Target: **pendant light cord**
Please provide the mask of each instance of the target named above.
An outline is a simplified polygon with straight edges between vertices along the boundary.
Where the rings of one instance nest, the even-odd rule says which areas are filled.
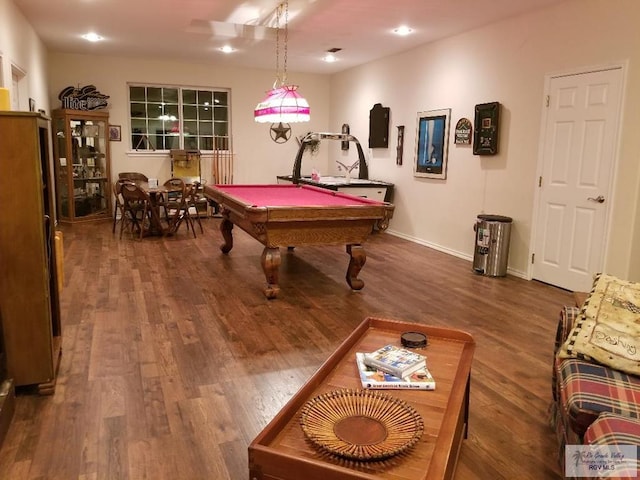
[[[288,47],[288,0],[285,0],[284,4],[285,8],[285,16],[284,39],[284,64],[282,84],[285,85],[287,80],[287,69]]]
[[[277,85],[281,82],[280,75],[280,67],[279,63],[280,57],[280,24],[281,4],[279,4],[276,10],[276,72],[274,86],[275,89],[281,85]]]
[[[274,84],[274,88],[280,87],[286,85],[287,75],[288,45],[288,0],[278,5],[276,12],[276,81]],[[283,7],[285,11],[284,28],[284,40],[283,71],[280,70],[280,21]]]

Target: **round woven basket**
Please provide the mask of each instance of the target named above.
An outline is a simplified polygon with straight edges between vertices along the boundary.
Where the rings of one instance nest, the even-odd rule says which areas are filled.
[[[305,404],[301,412],[300,423],[305,436],[318,447],[330,453],[349,459],[361,461],[381,460],[398,454],[410,448],[421,438],[424,428],[423,420],[416,410],[404,401],[379,391],[369,390],[340,389],[316,396]]]

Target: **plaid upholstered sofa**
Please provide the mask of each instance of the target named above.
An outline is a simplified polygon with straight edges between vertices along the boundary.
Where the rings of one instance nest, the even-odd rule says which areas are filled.
[[[550,422],[557,435],[559,448],[558,458],[564,473],[565,445],[637,445],[636,451],[640,452],[640,392],[640,377],[622,372],[596,362],[575,358],[562,358],[557,354],[569,336],[580,313],[580,309],[572,306],[564,306],[560,313],[555,343],[552,383],[553,401],[550,408]]]

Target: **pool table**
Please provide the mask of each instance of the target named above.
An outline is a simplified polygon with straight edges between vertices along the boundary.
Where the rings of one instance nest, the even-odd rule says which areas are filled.
[[[311,245],[346,245],[346,250],[350,257],[345,280],[352,289],[361,290],[365,283],[357,277],[366,260],[366,255],[362,245],[375,228],[382,231],[386,229],[395,209],[393,204],[371,200],[308,185],[280,184],[263,185],[204,185],[204,196],[216,203],[222,218],[220,228],[224,241],[220,248],[226,255],[233,247],[232,228],[236,225],[264,245],[261,261],[267,284],[263,292],[268,299],[276,298],[279,292],[278,272],[281,261],[279,248]]]

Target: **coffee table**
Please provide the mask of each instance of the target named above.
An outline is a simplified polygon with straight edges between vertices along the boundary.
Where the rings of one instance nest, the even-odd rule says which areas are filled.
[[[458,330],[370,317],[362,322],[248,446],[250,480],[341,480],[364,479],[422,480],[449,479],[453,477],[462,441],[466,437],[469,403],[470,374],[475,342],[469,333]],[[307,401],[322,393],[344,388],[361,388],[355,360],[355,353],[372,351],[389,343],[400,346],[400,334],[406,331],[419,331],[429,336],[428,347],[418,350],[427,356],[427,364],[436,381],[436,391],[398,390],[385,390],[384,392],[405,401],[418,411],[424,422],[424,432],[419,442],[406,452],[381,461],[365,462],[352,461],[324,453],[306,439],[300,425],[300,412]]]

